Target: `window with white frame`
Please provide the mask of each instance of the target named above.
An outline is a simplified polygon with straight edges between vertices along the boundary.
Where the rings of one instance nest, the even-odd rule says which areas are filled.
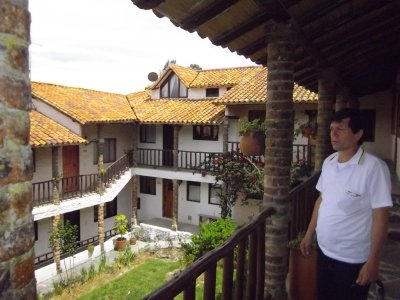
[[[201,186],[200,182],[194,182],[188,181],[187,184],[187,201],[198,202],[200,202],[200,186]]]
[[[140,142],[143,143],[155,143],[156,141],[156,125],[140,125]]]
[[[220,205],[220,195],[222,191],[221,185],[209,184],[209,204]]]
[[[104,138],[103,153],[103,162],[106,163],[112,162],[116,161],[116,139],[114,138],[106,138],[105,140]],[[94,164],[98,164],[98,143],[94,143],[93,146],[94,147],[93,151],[94,155],[93,160]]]
[[[188,90],[184,84],[179,79],[176,74],[172,73],[168,78],[161,86],[160,89],[160,98],[187,98],[188,94]]]

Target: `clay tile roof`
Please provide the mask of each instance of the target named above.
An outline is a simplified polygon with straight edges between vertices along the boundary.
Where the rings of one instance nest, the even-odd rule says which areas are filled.
[[[32,96],[45,102],[71,117],[81,124],[92,123],[117,122],[123,122],[136,121],[137,119],[131,108],[125,96],[118,94],[91,90],[87,89],[71,87],[45,83],[32,82]]]
[[[262,70],[255,74],[251,77],[244,80],[240,83],[225,93],[213,102],[219,104],[233,104],[256,103],[263,103],[266,101],[267,93],[267,84],[266,86],[268,70],[265,66]],[[294,85],[293,100],[296,103],[314,103],[318,101],[318,94],[315,93],[295,83]]]
[[[199,71],[189,68],[184,67],[174,64],[170,66],[172,67],[171,68],[180,79],[182,82],[186,87],[190,87],[191,84],[195,79],[198,75]]]
[[[141,123],[185,124],[217,124],[221,122],[224,115],[225,106],[216,106],[211,99],[192,100],[170,99],[172,98],[152,100],[147,91],[140,92],[127,95],[127,97],[138,118]]]
[[[235,68],[215,69],[205,70],[199,71],[198,75],[193,81],[190,86],[191,88],[206,87],[231,86],[237,85],[241,81],[252,77],[256,74],[262,70],[262,67],[239,67]]]
[[[81,144],[86,142],[86,140],[77,135],[65,127],[44,115],[36,111],[32,111],[29,113],[30,117],[30,145],[33,147],[44,147],[64,145],[72,145]]]

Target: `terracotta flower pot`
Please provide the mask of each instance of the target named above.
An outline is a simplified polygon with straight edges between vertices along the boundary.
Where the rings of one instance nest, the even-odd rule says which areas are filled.
[[[306,258],[302,255],[299,249],[290,249],[289,272],[289,291],[291,299],[300,300],[317,300],[316,295],[317,263],[317,252],[313,250],[310,257]]]
[[[260,155],[264,154],[265,148],[265,135],[261,132],[250,132],[240,137],[240,141],[239,148],[241,152],[247,155],[253,156]]]
[[[136,243],[136,239],[135,238],[131,238],[130,241],[130,245],[135,245]]]
[[[117,251],[122,251],[126,248],[126,244],[127,242],[125,238],[119,238],[121,237],[117,238],[115,247]]]

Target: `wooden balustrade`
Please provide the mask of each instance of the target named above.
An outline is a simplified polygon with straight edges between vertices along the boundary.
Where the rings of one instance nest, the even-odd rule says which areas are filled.
[[[266,220],[275,212],[273,208],[269,208],[260,213],[254,220],[239,230],[222,245],[206,254],[183,271],[180,275],[145,297],[144,299],[153,300],[171,300],[182,293],[185,300],[195,299],[196,279],[204,273],[204,282],[203,295],[204,299],[216,299],[217,292],[216,287],[216,266],[219,261],[223,260],[222,294],[220,299],[263,299],[264,295],[265,275],[265,230]],[[291,212],[289,226],[289,240],[297,236],[299,232],[303,231],[307,228],[318,193],[315,188],[320,172],[314,174],[306,181],[290,191]]]
[[[167,300],[172,299],[182,292],[185,300],[195,299],[195,294],[196,280],[200,275],[204,274],[204,287],[203,291],[204,299],[215,299],[216,292],[216,276],[217,264],[222,258],[224,267],[223,270],[222,299],[239,299],[263,299],[264,282],[265,246],[265,229],[266,221],[275,211],[272,207],[260,213],[257,218],[247,225],[240,229],[221,246],[209,252],[185,269],[179,276],[145,297],[144,299],[161,300]],[[234,265],[236,265],[236,273],[234,276]]]
[[[88,194],[97,192],[98,186],[98,174],[88,174],[82,175],[61,178],[59,182],[60,200],[64,200],[76,197],[82,197]],[[123,173],[124,173],[133,165],[131,152],[125,155],[108,167],[102,177],[102,181],[108,186],[114,181],[120,178]],[[53,202],[53,180],[43,181],[45,182],[32,183],[33,200],[34,206],[50,204]]]

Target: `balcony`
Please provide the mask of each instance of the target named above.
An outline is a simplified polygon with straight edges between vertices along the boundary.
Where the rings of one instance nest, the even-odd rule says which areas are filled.
[[[161,167],[169,168],[173,166],[173,150],[153,149],[138,148],[138,165],[142,166],[158,168]],[[195,170],[202,162],[209,161],[215,154],[222,153],[220,152],[210,152],[192,151],[178,150],[178,168],[184,170]],[[303,161],[307,163],[311,163],[312,153],[312,146],[303,144],[293,144],[293,162]],[[239,151],[239,142],[228,142],[228,151]],[[261,155],[259,159],[263,160],[263,155]]]
[[[53,202],[53,191],[57,183],[60,200],[63,201],[74,198],[83,197],[91,194],[98,193],[98,174],[87,174],[71,177],[63,177],[58,180],[51,180],[34,183],[32,185],[33,201],[34,207],[52,204]],[[108,167],[101,176],[101,182],[107,187],[120,178],[129,168],[133,166],[131,156],[131,154],[125,154],[125,155]]]

